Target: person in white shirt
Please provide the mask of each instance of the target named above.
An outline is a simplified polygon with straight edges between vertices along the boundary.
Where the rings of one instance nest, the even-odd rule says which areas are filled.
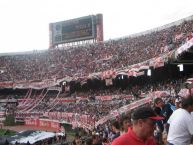
[[[190,97],[190,96],[186,98],[182,98],[181,103],[182,108],[180,108],[173,112],[173,113],[170,117],[168,121],[169,125],[169,131],[167,139],[167,145],[190,145],[191,141],[191,138],[193,134],[193,116],[192,118],[191,113],[193,110],[193,97]]]

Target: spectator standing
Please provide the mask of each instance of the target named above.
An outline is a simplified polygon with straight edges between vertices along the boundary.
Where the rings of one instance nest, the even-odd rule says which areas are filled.
[[[152,108],[148,107],[142,107],[136,110],[135,110],[131,117],[133,122],[133,126],[128,129],[128,132],[119,137],[113,141],[112,145],[156,145],[155,139],[154,139],[153,135],[155,127],[155,121],[157,120],[161,120],[164,118],[156,115]]]
[[[112,123],[112,130],[114,134],[112,138],[112,140],[113,140],[118,137],[120,136],[120,129],[121,129],[120,125],[118,121],[116,121]]]
[[[82,140],[80,138],[76,138],[78,139],[75,139],[75,145],[83,145]]]
[[[101,140],[100,139],[99,133],[96,133],[96,134],[92,136],[92,145],[103,145]]]
[[[177,109],[171,116],[169,120],[168,119],[169,127],[169,131],[167,139],[167,145],[189,145],[191,142],[191,138],[193,134],[193,116],[192,118],[191,113],[193,110],[193,97],[189,97],[185,98],[182,98],[181,100],[181,104],[182,108]]]
[[[131,119],[128,117],[126,116],[122,118],[120,122],[121,128],[121,135],[125,133],[127,133],[128,129],[131,125]]]
[[[155,108],[155,112],[159,115],[165,118],[164,119],[163,121],[157,121],[157,123],[161,132],[165,131],[164,130],[164,126],[165,127],[167,122],[169,118],[173,112],[172,108],[171,110],[171,105],[169,104],[165,104],[165,102],[161,99],[163,98],[157,98],[154,100]]]

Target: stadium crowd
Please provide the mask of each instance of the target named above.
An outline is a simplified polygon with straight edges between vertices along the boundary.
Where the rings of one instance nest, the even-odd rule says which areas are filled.
[[[77,46],[66,49],[66,48],[51,49],[47,51],[40,51],[42,52],[35,51],[30,54],[26,54],[3,56],[0,57],[0,65],[1,73],[0,82],[7,81],[16,81],[37,80],[41,80],[53,78],[61,78],[67,76],[76,77],[87,76],[92,73],[98,72],[125,67],[130,65],[139,63],[155,57],[161,55],[161,54],[177,48],[186,42],[186,40],[192,38],[192,20],[182,21],[180,24],[174,24],[170,26],[144,34],[122,38],[123,39],[111,40],[102,43],[90,44],[81,46]]]
[[[91,91],[84,93],[84,96],[86,96],[89,98],[86,100],[84,100],[76,103],[64,104],[63,105],[59,104],[52,110],[50,111],[68,112],[79,113],[88,115],[92,116],[97,120],[108,114],[111,110],[115,110],[134,101],[138,100],[144,97],[140,95],[144,94],[148,94],[155,91],[167,91],[174,96],[179,92],[180,84],[186,79],[182,78],[184,79],[174,80],[169,80],[164,82],[157,83],[153,85],[135,86],[131,88],[127,88],[127,89],[122,91],[118,90],[114,91],[108,90],[103,90],[95,92]],[[100,96],[111,95],[117,95],[117,94],[121,95],[121,93],[117,93],[121,91],[123,96],[128,96],[128,94],[131,94],[129,98],[125,98],[123,97],[119,98],[115,99],[116,98],[107,101],[94,99],[93,100],[93,96],[102,95]],[[75,94],[78,98],[79,94],[79,93]]]
[[[144,85],[137,85],[132,87],[128,87],[124,90],[118,89],[113,88],[113,89],[98,90],[96,91],[92,90],[85,92],[75,92],[75,93],[68,96],[66,96],[70,99],[72,98],[76,100],[76,102],[58,102],[51,110],[49,109],[50,103],[53,99],[53,95],[48,95],[41,101],[40,101],[36,104],[33,103],[33,100],[28,99],[30,100],[21,106],[25,108],[18,108],[22,110],[17,115],[18,118],[32,118],[34,115],[37,116],[37,114],[41,115],[48,110],[50,111],[48,112],[62,112],[86,115],[92,116],[92,118],[96,121],[103,117],[107,115],[112,111],[136,101],[147,96],[153,92],[160,91],[160,93],[163,91],[167,91],[169,95],[174,96],[178,93],[180,89],[180,85],[186,80],[186,76],[182,78],[178,79],[173,79],[152,84]],[[62,117],[58,117],[57,115],[53,116],[50,116],[51,119],[62,119]],[[27,108],[31,109],[29,108],[34,107],[32,110],[28,111],[25,109]],[[69,122],[73,120],[67,119]],[[105,97],[107,97],[106,99],[105,101]],[[24,112],[28,112],[27,114]],[[37,98],[38,100],[38,95]],[[36,105],[35,107],[33,106]]]
[[[148,103],[138,108],[120,115],[108,121],[104,124],[100,124],[92,130],[86,130],[87,135],[86,139],[81,136],[80,132],[77,133],[73,142],[69,143],[63,141],[57,141],[63,144],[84,145],[82,144],[93,145],[122,145],[133,144],[140,145],[144,144],[153,145],[157,144],[160,145],[164,144],[171,145],[187,145],[191,143],[191,135],[193,135],[193,128],[192,121],[190,114],[193,110],[193,99],[191,95],[186,98],[182,98],[177,95],[181,84],[186,80],[186,77],[148,84],[138,85],[127,88],[124,90],[97,90],[96,92],[92,90],[85,92],[77,92],[70,95],[77,100],[73,103],[67,103],[61,104],[59,101],[49,112],[62,112],[86,115],[96,121],[107,115],[112,111],[141,99],[144,94],[149,94],[156,91],[168,91],[169,95],[164,98],[155,98],[152,103]],[[61,48],[40,52],[34,52],[30,54],[21,55],[3,56],[0,57],[0,65],[1,73],[0,82],[9,81],[43,80],[53,78],[60,78],[68,76],[75,77],[87,76],[91,73],[120,68],[147,60],[179,47],[187,41],[185,40],[192,38],[192,20],[188,20],[176,25],[169,26],[159,30],[136,36],[128,37],[116,40],[110,40],[102,43],[90,44],[68,48]],[[29,109],[23,110],[34,113],[37,117],[37,113],[44,113],[50,105],[50,101],[53,96],[42,97],[41,94],[38,103],[34,104],[27,103]],[[103,100],[97,99],[97,96],[119,96],[124,97],[115,97],[110,100]],[[25,111],[24,114],[19,114],[15,117],[34,118],[33,114],[25,115]],[[85,95],[88,99],[77,99]],[[60,119],[51,116],[47,118],[56,119]],[[42,144],[53,144],[46,141]],[[129,94],[131,98],[123,98]],[[179,123],[174,122],[178,119]],[[126,141],[127,137],[131,140]],[[181,113],[184,118],[180,117]],[[66,120],[70,122],[74,120]],[[176,125],[180,128],[176,129]],[[38,145],[43,143],[35,143]],[[38,97],[33,99],[38,100]],[[1,106],[3,110],[5,109]]]
[[[121,145],[134,144],[138,145],[143,144],[154,145],[189,145],[191,142],[191,136],[193,133],[191,120],[193,119],[191,113],[193,110],[193,100],[192,96],[188,96],[185,98],[181,98],[178,96],[174,97],[156,98],[151,104],[147,104],[138,108],[133,110],[113,120],[111,120],[102,125],[100,125],[92,131],[87,131],[86,135],[85,137],[85,133],[80,133],[83,131],[77,131],[73,142],[67,142],[66,137],[63,139],[59,139],[48,143],[46,139],[44,144],[71,145]],[[35,144],[39,145],[43,142],[38,142]],[[138,135],[137,138],[133,134]],[[177,135],[178,139],[175,138]],[[180,123],[175,122],[179,121]],[[176,125],[178,128],[177,130]]]

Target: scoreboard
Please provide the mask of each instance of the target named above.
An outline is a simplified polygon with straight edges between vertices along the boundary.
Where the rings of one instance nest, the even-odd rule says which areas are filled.
[[[52,46],[60,44],[73,42],[85,40],[94,39],[97,37],[97,33],[98,27],[97,29],[98,19],[98,15],[90,15],[88,16],[82,17],[64,21],[53,23],[51,23],[49,27],[50,31],[50,43]]]

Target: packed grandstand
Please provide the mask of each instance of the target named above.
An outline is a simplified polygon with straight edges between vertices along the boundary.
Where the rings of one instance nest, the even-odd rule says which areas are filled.
[[[70,124],[73,129],[78,128],[82,128],[86,133],[83,138],[78,130],[73,143],[68,141],[62,137],[59,139],[53,139],[53,134],[51,136],[35,142],[35,139],[18,139],[8,138],[3,142],[15,144],[77,144],[77,140],[89,145],[102,143],[108,145],[114,140],[116,133],[112,126],[115,125],[121,133],[121,124],[116,125],[115,121],[119,121],[126,117],[130,118],[133,110],[143,106],[154,106],[153,102],[157,98],[162,98],[167,103],[169,103],[176,107],[176,101],[181,97],[191,95],[192,91],[193,73],[193,48],[193,16],[191,16],[161,27],[144,32],[119,39],[89,44],[53,48],[43,51],[35,51],[27,53],[1,54],[0,59],[0,109],[1,123],[3,123],[7,115],[12,114],[14,115],[15,122],[19,122],[29,126],[35,126],[51,128],[55,128],[57,132],[61,132],[61,126],[65,126],[65,124]],[[157,144],[164,144],[162,140],[158,137]],[[42,132],[49,135],[49,132]],[[55,134],[56,138],[59,135]],[[155,134],[156,138],[159,135]]]

